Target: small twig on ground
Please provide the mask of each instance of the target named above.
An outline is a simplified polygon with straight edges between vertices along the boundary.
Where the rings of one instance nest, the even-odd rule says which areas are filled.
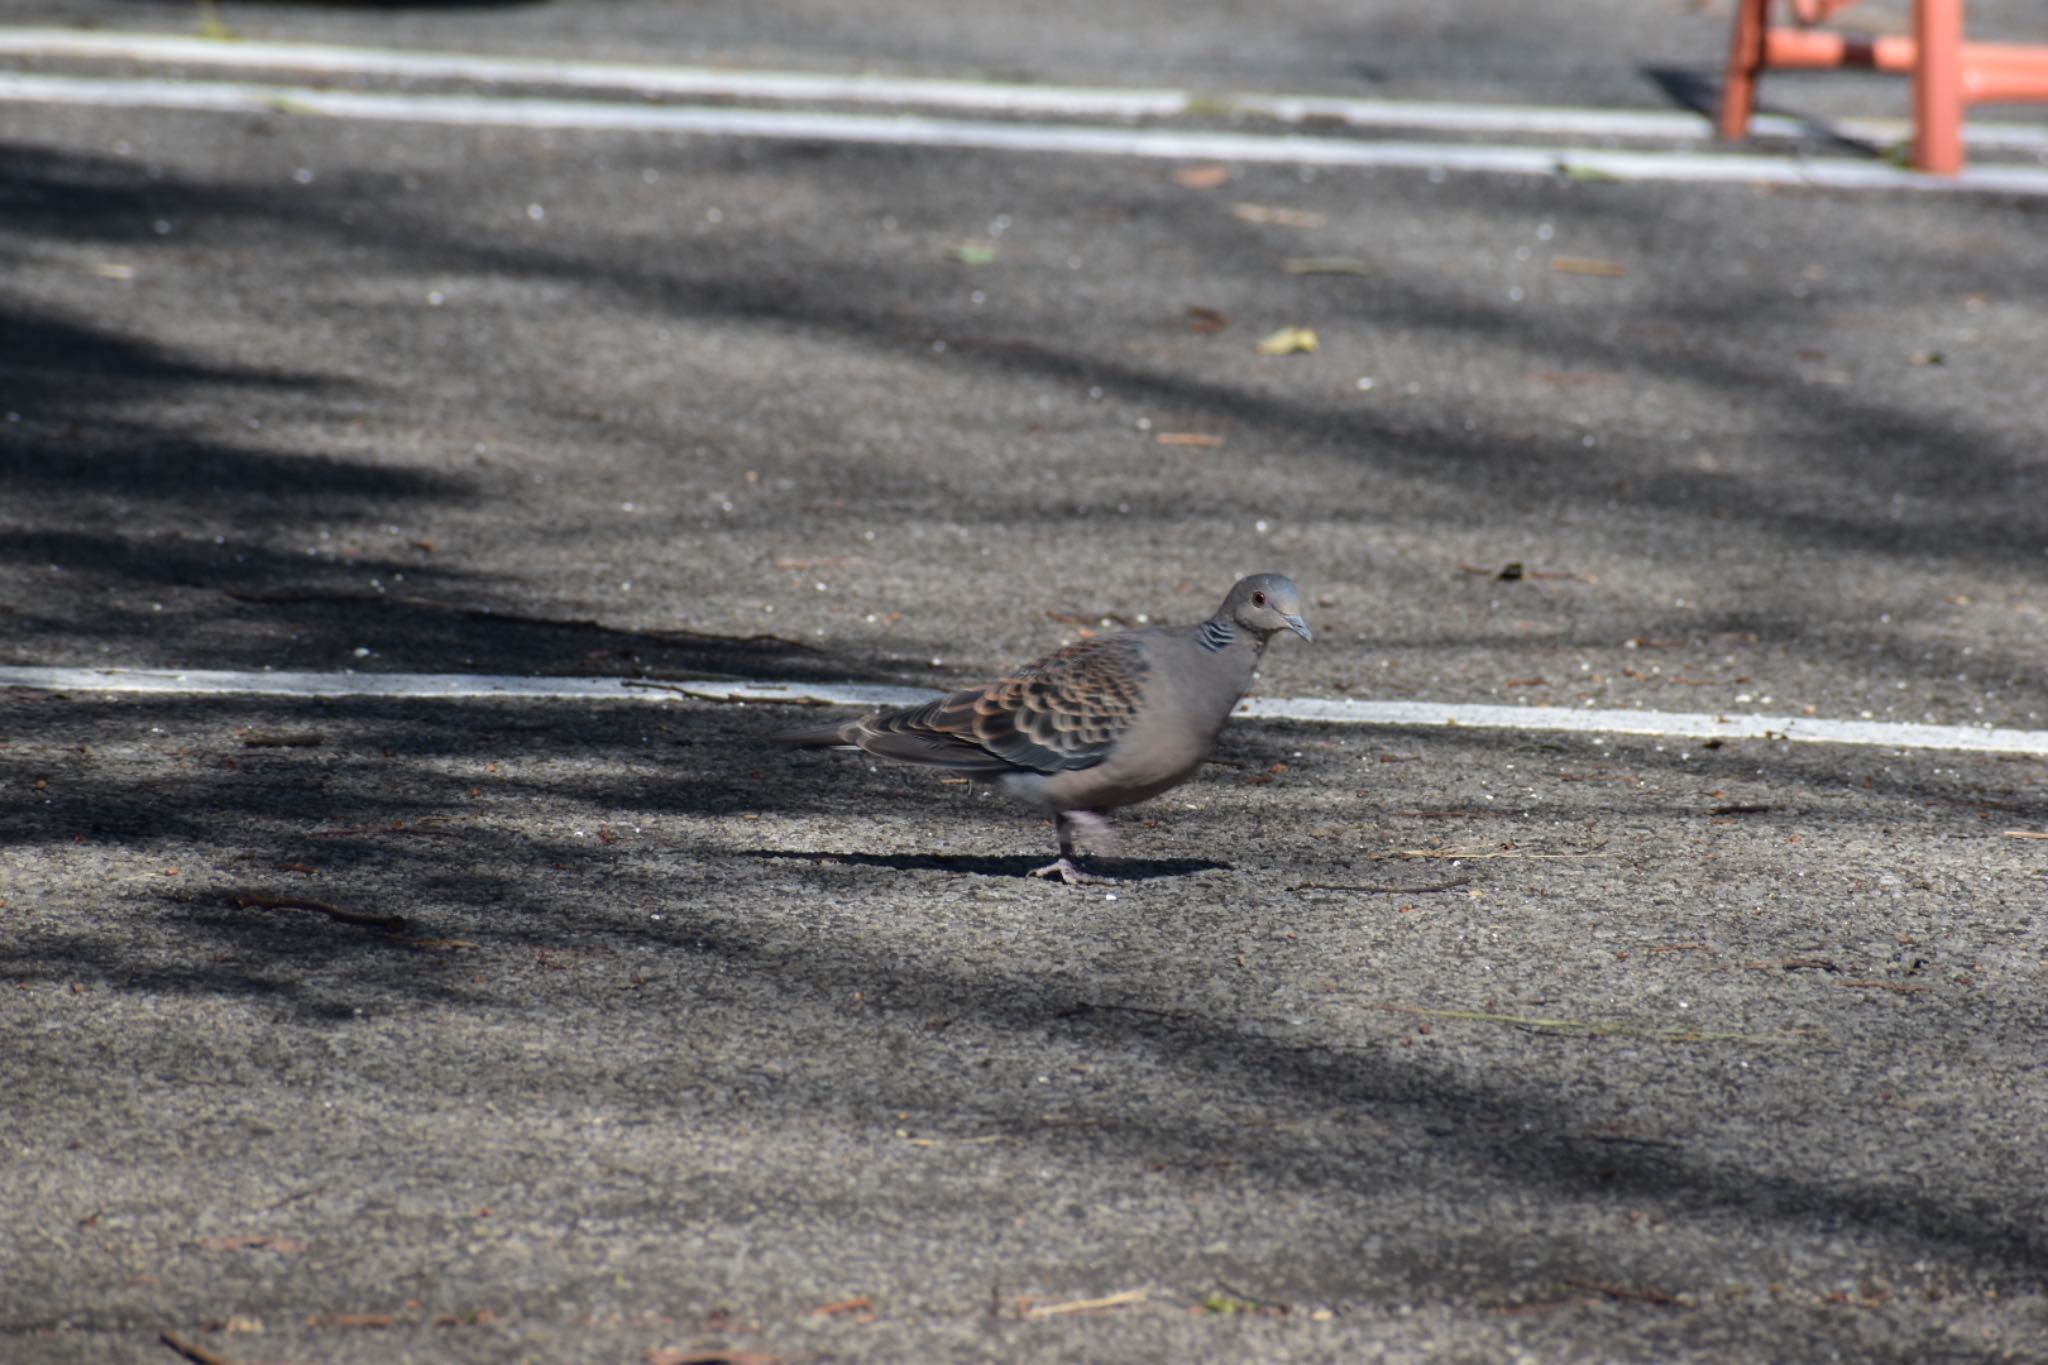
[[[334,1328],[351,1329],[386,1329],[399,1325],[399,1319],[395,1314],[376,1312],[354,1312],[309,1316],[303,1325],[312,1329]]]
[[[1710,816],[1723,817],[1739,815],[1767,813],[1773,809],[1769,804],[1728,804],[1713,808],[1709,811]]]
[[[1097,1298],[1031,1305],[1023,1309],[1021,1316],[1027,1319],[1034,1319],[1081,1312],[1087,1312],[1132,1305],[1146,1301],[1149,1297],[1150,1289],[1134,1289]]]
[[[229,900],[238,908],[299,909],[320,913],[340,922],[360,927],[379,929],[389,933],[403,935],[409,932],[409,923],[404,917],[395,915],[385,916],[365,914],[347,910],[310,899],[253,895],[234,895]]]
[[[206,1251],[228,1252],[258,1249],[269,1250],[282,1254],[298,1254],[307,1250],[308,1243],[298,1239],[266,1233],[246,1233],[201,1237],[192,1244]]]
[[[318,747],[324,744],[325,736],[319,733],[304,732],[300,733],[252,733],[242,736],[242,743],[245,748],[303,748]]]
[[[1489,1311],[1496,1316],[1531,1316],[1572,1308],[1593,1306],[1599,1302],[1599,1298],[1585,1297],[1574,1297],[1521,1303],[1497,1305]]]
[[[1805,970],[1820,970],[1833,973],[1839,972],[1841,968],[1831,960],[1820,958],[1790,958],[1786,959],[1754,961],[1742,964],[1745,970],[1765,970],[1780,969],[1788,971]]]
[[[1571,1276],[1566,1279],[1566,1285],[1595,1292],[1614,1299],[1648,1303],[1660,1306],[1682,1307],[1686,1305],[1676,1296],[1653,1286],[1646,1286],[1639,1288],[1602,1282],[1579,1276]]]
[[[306,1198],[316,1196],[324,1192],[325,1186],[314,1186],[293,1193],[262,1207],[261,1211],[266,1212],[273,1211]]]
[[[1427,894],[1445,892],[1469,885],[1472,879],[1468,877],[1462,877],[1443,882],[1424,885],[1390,885],[1305,883],[1289,888],[1292,892],[1315,891],[1330,891],[1372,894]]]
[[[2019,830],[2003,830],[2003,837],[2028,840],[2048,840],[2048,831],[2041,831]]]
[[[160,1330],[159,1339],[176,1352],[199,1365],[237,1365],[233,1358],[209,1349],[167,1328]]]
[[[862,1295],[822,1305],[809,1310],[812,1316],[825,1317],[851,1312],[872,1310],[871,1296]]]

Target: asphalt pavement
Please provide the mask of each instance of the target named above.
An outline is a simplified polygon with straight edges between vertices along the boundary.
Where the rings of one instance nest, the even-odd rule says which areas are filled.
[[[2048,197],[1227,161],[378,117],[120,104],[122,82],[197,89],[218,76],[174,64],[8,58],[6,71],[105,81],[105,103],[0,102],[0,666],[612,677],[645,685],[632,701],[148,695],[0,688],[0,1357],[40,1361],[1398,1360],[2048,1360],[2048,754],[1887,745],[1888,724],[2048,731]],[[222,6],[243,38],[682,65],[1671,112],[1714,74],[1725,5],[1239,7],[751,6]],[[1300,581],[1317,643],[1275,642],[1259,695],[1866,720],[1863,744],[1237,721],[1198,781],[1121,816],[1106,889],[1033,882],[1050,827],[961,784],[765,742],[813,713],[658,692],[683,679],[962,685],[1094,629],[1203,616],[1241,572]],[[1896,85],[1816,78],[1769,87],[1817,117],[1898,112]],[[502,102],[540,89],[241,71],[236,80]],[[190,33],[184,6],[62,0],[35,22]],[[1982,5],[1987,36],[2025,36],[2026,6]],[[1314,350],[1260,354],[1285,328],[1313,329]],[[1300,133],[1192,110],[1188,126]]]

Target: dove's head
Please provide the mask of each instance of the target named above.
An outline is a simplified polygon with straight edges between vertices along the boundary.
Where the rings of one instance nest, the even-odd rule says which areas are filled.
[[[1306,640],[1313,640],[1313,633],[1302,617],[1302,598],[1299,588],[1285,575],[1266,573],[1244,578],[1235,585],[1216,615],[1264,639],[1282,630],[1291,630]]]

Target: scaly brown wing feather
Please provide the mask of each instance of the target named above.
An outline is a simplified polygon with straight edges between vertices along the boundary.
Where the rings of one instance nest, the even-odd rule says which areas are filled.
[[[1004,679],[921,706],[865,719],[847,727],[846,740],[880,756],[983,773],[1019,767],[1048,774],[1098,765],[1128,728],[1142,696],[1148,671],[1140,637],[1127,633],[1086,640],[1064,648]]]

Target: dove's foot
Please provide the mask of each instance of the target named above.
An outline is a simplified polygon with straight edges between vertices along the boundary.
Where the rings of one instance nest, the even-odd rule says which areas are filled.
[[[1087,872],[1077,866],[1065,855],[1053,862],[1032,870],[1029,875],[1039,878],[1056,878],[1070,885],[1114,885],[1118,879]]]

